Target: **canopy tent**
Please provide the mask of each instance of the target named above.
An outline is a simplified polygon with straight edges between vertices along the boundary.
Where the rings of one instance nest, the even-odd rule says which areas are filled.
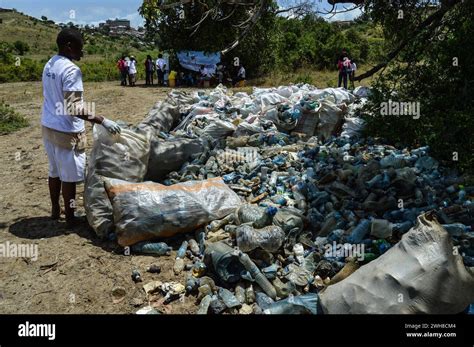
[[[198,72],[202,64],[212,73],[215,73],[216,64],[221,61],[221,56],[220,52],[212,53],[206,53],[202,51],[182,51],[177,53],[177,56],[180,64],[183,68]]]

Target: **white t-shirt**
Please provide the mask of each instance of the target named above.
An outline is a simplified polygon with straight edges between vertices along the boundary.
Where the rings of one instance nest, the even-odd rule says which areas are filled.
[[[163,58],[159,58],[156,60],[156,64],[157,68],[158,68],[162,71],[164,71],[164,66],[166,63],[166,62]]]
[[[136,74],[137,72],[136,65],[136,61],[134,60],[130,60],[129,65],[129,74]]]
[[[63,56],[55,55],[47,62],[44,68],[42,77],[44,101],[43,103],[41,124],[48,128],[64,132],[81,132],[85,130],[85,124],[84,120],[69,115],[64,104],[64,97],[63,92],[68,91],[77,91],[83,92],[82,74],[80,68],[67,58]]]

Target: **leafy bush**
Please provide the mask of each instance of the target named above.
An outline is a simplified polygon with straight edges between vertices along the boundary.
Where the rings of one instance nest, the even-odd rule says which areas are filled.
[[[24,127],[28,125],[28,120],[18,113],[12,108],[2,100],[0,103],[0,134],[4,134],[12,132],[20,128]]]
[[[19,55],[23,55],[30,50],[30,48],[28,44],[22,41],[18,40],[14,42],[13,45],[18,53]]]

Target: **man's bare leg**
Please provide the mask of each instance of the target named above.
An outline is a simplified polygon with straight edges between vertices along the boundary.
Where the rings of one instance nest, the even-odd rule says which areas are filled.
[[[76,223],[76,219],[74,213],[76,206],[76,182],[62,182],[62,193],[65,207],[66,223],[68,227],[73,227]]]
[[[61,213],[59,200],[61,189],[61,181],[59,177],[49,177],[48,180],[49,189],[52,208],[51,217],[52,219],[56,220],[60,218],[60,211]]]

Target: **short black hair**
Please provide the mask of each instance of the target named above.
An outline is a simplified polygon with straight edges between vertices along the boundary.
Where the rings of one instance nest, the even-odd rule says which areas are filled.
[[[158,58],[162,58],[163,56],[164,55],[160,54],[159,53]]]
[[[68,42],[72,42],[76,43],[80,45],[83,44],[83,39],[81,34],[80,31],[74,28],[65,28],[58,34],[56,42],[59,48],[66,46]]]

